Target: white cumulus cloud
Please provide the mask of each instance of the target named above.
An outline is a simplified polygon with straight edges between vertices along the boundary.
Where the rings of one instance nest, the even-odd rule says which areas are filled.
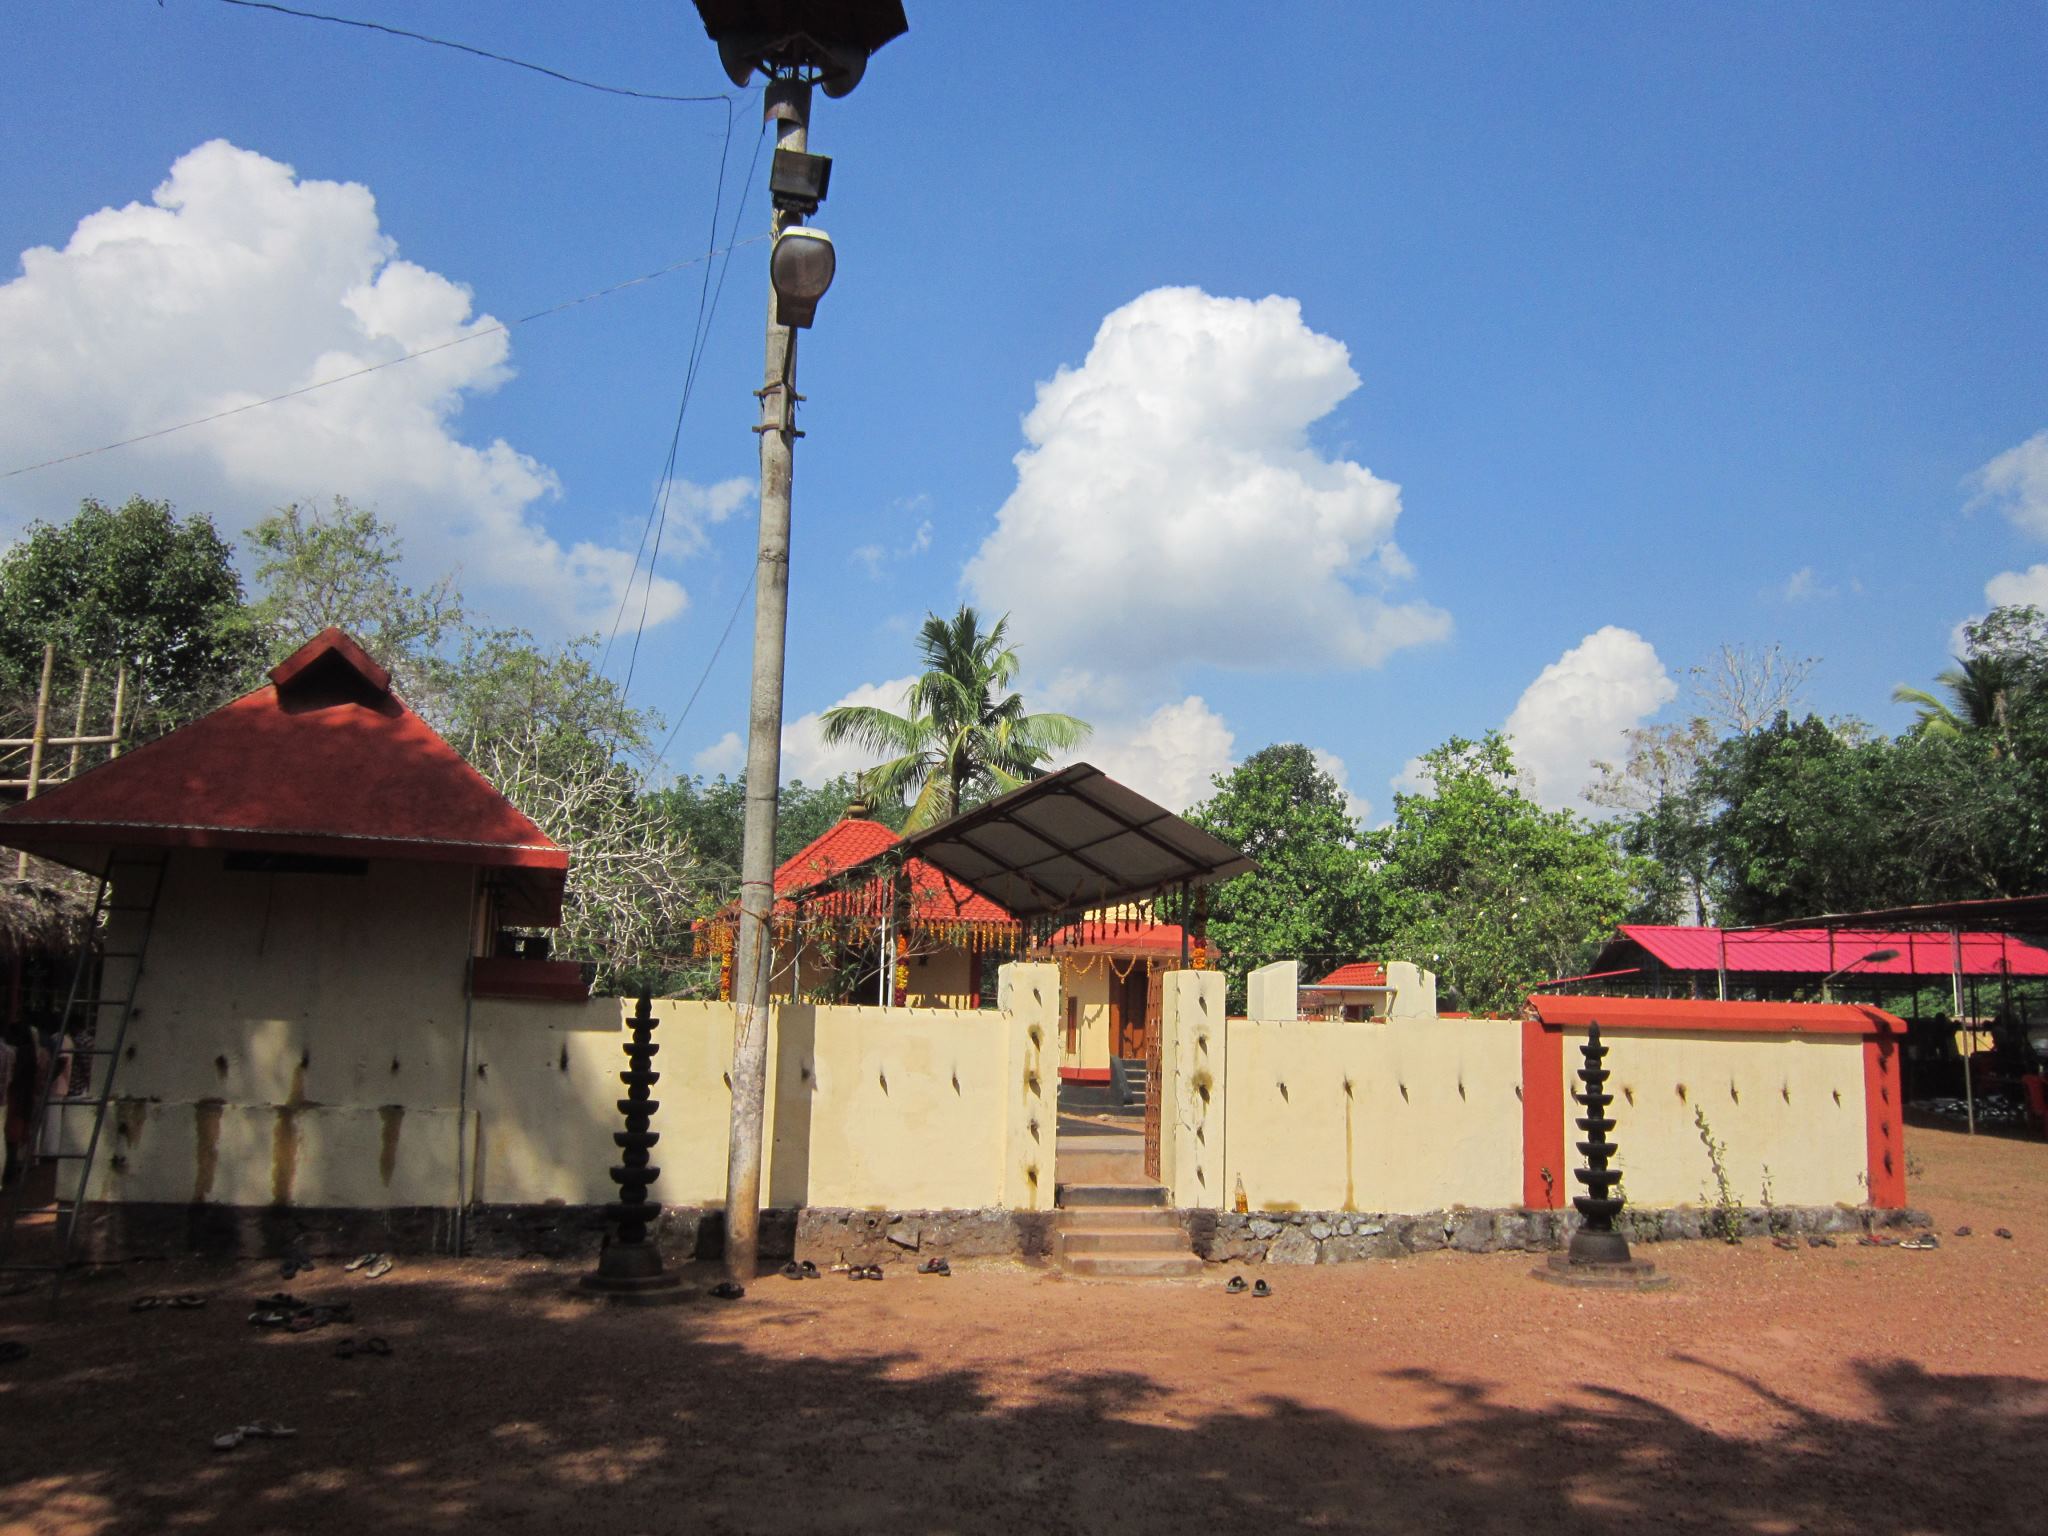
[[[1504,726],[1533,796],[1549,807],[1584,809],[1583,793],[1595,760],[1619,760],[1624,754],[1624,732],[1642,723],[1679,693],[1652,646],[1635,632],[1612,625],[1598,629],[1545,668],[1520,697]]]
[[[1974,504],[1991,503],[1999,505],[2009,519],[2022,530],[2037,537],[2048,538],[2048,430],[2043,430],[1993,458],[1970,477],[1978,492]]]
[[[1246,669],[1377,665],[1394,651],[1448,635],[1449,615],[1421,600],[1398,601],[1390,594],[1415,574],[1393,537],[1401,510],[1400,489],[1356,463],[1319,452],[1308,431],[1360,385],[1344,344],[1307,326],[1294,299],[1222,299],[1193,288],[1163,288],[1144,294],[1103,320],[1085,360],[1040,384],[1023,426],[1027,447],[1017,456],[1018,482],[964,576],[983,608],[1007,614],[1032,667],[1172,667],[1191,662]]]
[[[1175,812],[1182,811],[1211,794],[1211,776],[1229,771],[1234,761],[1234,734],[1226,721],[1199,696],[1191,695],[1139,717],[1097,722],[1092,736],[1071,757],[1090,762],[1121,783]]]
[[[239,531],[285,501],[343,494],[398,525],[412,557],[430,570],[459,566],[472,599],[495,593],[560,626],[595,627],[611,617],[628,582],[632,553],[591,541],[562,542],[548,531],[539,509],[561,492],[553,472],[503,439],[473,445],[455,431],[465,397],[494,390],[511,377],[509,340],[461,283],[400,258],[365,185],[299,178],[291,166],[216,139],[179,158],[149,201],[102,209],[80,220],[64,247],[36,246],[21,254],[21,273],[0,290],[0,471],[149,432],[347,375],[459,337],[475,337],[403,364],[115,451],[9,479],[0,506],[0,539],[35,517],[64,519],[87,494],[117,501],[138,488]],[[656,576],[647,620],[659,623],[683,610],[683,587]]]
[[[2038,563],[2025,570],[1999,573],[1986,582],[1985,592],[1986,600],[1991,606],[2022,605],[2030,604],[2048,610],[2048,563]]]
[[[783,781],[799,780],[814,787],[838,775],[856,772],[874,766],[878,759],[872,751],[850,743],[828,744],[824,739],[821,709],[784,722],[781,745],[781,772]],[[872,705],[901,715],[907,712],[909,690],[916,680],[913,675],[876,684],[864,684],[852,690],[829,707]]]

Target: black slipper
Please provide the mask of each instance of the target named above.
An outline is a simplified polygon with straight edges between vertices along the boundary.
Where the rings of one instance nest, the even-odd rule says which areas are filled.
[[[724,1300],[738,1300],[746,1294],[742,1286],[730,1280],[724,1280],[713,1286],[708,1293],[712,1296]]]
[[[1263,1298],[1273,1295],[1272,1289],[1266,1280],[1261,1277],[1253,1286],[1252,1293],[1255,1297]]]
[[[802,1269],[795,1261],[784,1264],[779,1273],[785,1278],[791,1280],[800,1280],[804,1277]]]
[[[821,1278],[820,1271],[814,1261],[806,1259],[801,1261],[799,1267],[802,1278],[808,1280]]]
[[[1248,1289],[1247,1283],[1241,1274],[1233,1276],[1225,1286],[1226,1291],[1232,1294],[1239,1294]]]
[[[883,1267],[876,1263],[872,1263],[866,1266],[865,1278],[878,1282],[884,1279]]]
[[[949,1276],[951,1272],[948,1260],[943,1257],[932,1257],[919,1266],[919,1273],[932,1275]]]

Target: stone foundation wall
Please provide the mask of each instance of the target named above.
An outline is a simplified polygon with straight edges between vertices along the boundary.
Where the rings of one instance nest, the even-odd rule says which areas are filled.
[[[75,1252],[92,1262],[197,1256],[224,1259],[256,1259],[281,1255],[294,1247],[319,1260],[379,1250],[396,1254],[452,1254],[456,1244],[455,1216],[449,1208],[297,1208],[125,1202],[88,1205],[82,1215]],[[1055,1213],[996,1209],[886,1212],[809,1208],[764,1210],[758,1246],[764,1260],[883,1262],[917,1256],[1041,1258],[1050,1252]],[[492,1258],[594,1259],[609,1228],[597,1205],[481,1205],[468,1211],[464,1249],[470,1256]],[[692,1207],[663,1209],[654,1231],[663,1251],[672,1261],[718,1258],[724,1250],[723,1212]]]
[[[1471,1253],[1561,1250],[1581,1224],[1577,1212],[1514,1209],[1458,1209],[1413,1215],[1334,1212],[1241,1213],[1194,1210],[1185,1213],[1190,1242],[1198,1256],[1213,1263],[1319,1264],[1385,1259],[1444,1249]],[[1837,1206],[1780,1207],[1744,1209],[1739,1222],[1742,1237],[1852,1233],[1885,1228],[1930,1226],[1926,1212]],[[1632,1244],[1716,1237],[1717,1211],[1690,1206],[1659,1210],[1627,1210],[1621,1218],[1622,1229]]]

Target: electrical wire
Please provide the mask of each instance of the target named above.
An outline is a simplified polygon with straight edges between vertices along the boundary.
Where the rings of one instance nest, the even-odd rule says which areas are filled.
[[[719,269],[716,287],[709,287],[710,270],[705,273],[708,296],[702,288],[680,400],[664,467],[658,480],[655,497],[632,570],[621,594],[620,607],[599,662],[600,672],[608,662],[639,567],[639,552],[647,550],[651,527],[653,548],[648,560],[643,599],[621,692],[622,703],[629,695],[647,619],[668,504],[672,492],[681,433],[732,259],[728,248]],[[747,200],[767,135],[764,121],[736,206],[732,228],[735,234],[744,216]],[[719,186],[715,197],[710,243],[716,249],[718,204],[723,192],[725,159],[722,153]]]
[[[681,713],[658,752],[654,754],[647,773],[642,775],[641,786],[643,790],[653,769],[663,760],[690,714],[731,634],[748,596],[754,589],[760,561],[758,556],[748,578],[741,586],[737,599],[720,636]]]
[[[407,353],[267,397],[115,441],[0,472],[1,480],[102,454],[235,416],[349,381],[467,343],[510,332],[514,328],[653,281],[722,256],[730,258],[731,248],[695,256],[504,322],[498,322]],[[733,249],[756,244],[770,238],[764,234],[737,241]]]
[[[490,61],[524,69],[563,82],[602,93],[658,102],[690,104],[733,101],[733,92],[710,95],[675,95],[610,85],[573,76],[562,71],[467,44],[377,22],[310,11],[262,0],[220,0],[220,3],[244,9],[268,12],[299,19],[342,25],[454,50]]]

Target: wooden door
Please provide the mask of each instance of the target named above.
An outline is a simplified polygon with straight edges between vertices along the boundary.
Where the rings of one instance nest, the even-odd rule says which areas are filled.
[[[1113,983],[1112,994],[1113,1051],[1125,1060],[1146,1060],[1146,1046],[1151,1016],[1149,1006],[1149,978],[1142,969],[1134,969],[1130,975]]]

